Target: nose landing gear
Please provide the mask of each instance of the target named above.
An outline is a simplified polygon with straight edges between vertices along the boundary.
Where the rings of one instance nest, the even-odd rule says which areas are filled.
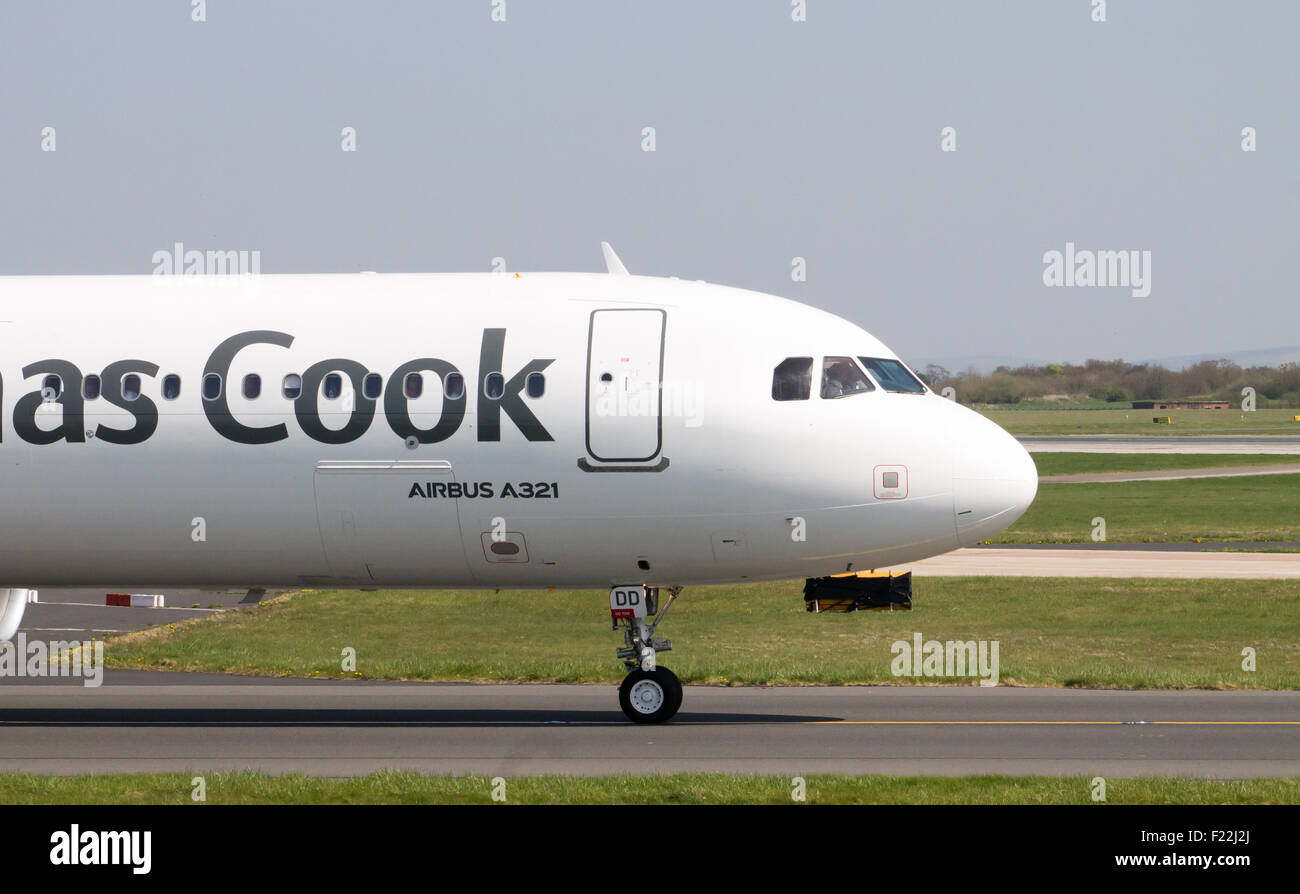
[[[657,652],[672,650],[671,641],[657,638],[652,635],[683,588],[668,587],[669,599],[659,610],[659,588],[639,586],[613,587],[610,592],[610,604],[614,630],[624,629],[625,646],[617,650],[617,654],[629,671],[619,690],[620,707],[629,719],[638,723],[661,723],[673,717],[681,706],[683,691],[680,681],[668,668],[657,666]]]

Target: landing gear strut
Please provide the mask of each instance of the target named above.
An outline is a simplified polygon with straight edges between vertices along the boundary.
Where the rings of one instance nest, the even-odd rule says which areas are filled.
[[[668,588],[669,598],[660,611],[658,587],[627,586],[611,588],[610,603],[614,631],[623,627],[625,646],[616,650],[617,654],[629,671],[619,690],[619,704],[629,720],[639,723],[659,723],[669,720],[680,709],[683,693],[681,682],[668,668],[657,666],[656,653],[671,650],[672,642],[652,636],[682,589],[678,586]]]

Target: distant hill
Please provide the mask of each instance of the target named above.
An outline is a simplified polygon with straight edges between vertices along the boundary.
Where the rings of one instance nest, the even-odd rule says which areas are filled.
[[[1240,351],[1233,351],[1216,354],[1185,355],[1153,359],[1146,362],[1159,364],[1169,369],[1181,369],[1201,361],[1226,359],[1243,367],[1260,366],[1276,367],[1283,363],[1300,362],[1300,346],[1285,347]]]

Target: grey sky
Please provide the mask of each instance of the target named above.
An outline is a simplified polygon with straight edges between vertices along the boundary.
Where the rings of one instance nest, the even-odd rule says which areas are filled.
[[[609,2],[605,0],[506,0],[507,22],[490,21],[492,2],[208,2],[206,23],[190,22],[190,1],[7,3],[0,7],[0,157],[5,212],[0,219],[0,273],[146,273],[160,248],[259,249],[263,272],[486,270],[501,255],[511,270],[602,270],[598,241],[608,238],[634,273],[678,275],[773,292],[827,308],[865,326],[909,359],[990,355],[1078,360],[1089,356],[1141,358],[1300,343],[1300,295],[1295,272],[1300,220],[1300,3],[1110,0],[1105,24],[1090,21],[1091,0],[896,2],[808,0],[808,22],[792,23],[789,0]],[[1141,300],[1124,289],[1045,288],[1042,254],[1069,241],[1082,248],[1151,250],[1153,293]],[[939,151],[942,127],[957,128],[957,152]],[[340,151],[340,129],[357,128],[357,152]],[[807,258],[807,283],[790,280],[792,257]],[[41,128],[56,127],[57,152],[41,152]],[[1241,129],[1257,128],[1258,152],[1241,151]],[[657,151],[641,151],[644,126],[656,128]]]

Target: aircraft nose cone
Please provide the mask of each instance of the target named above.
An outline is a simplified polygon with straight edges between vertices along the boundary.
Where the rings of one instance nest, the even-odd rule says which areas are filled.
[[[1028,508],[1036,495],[1038,480],[1037,469],[1030,455],[1017,440],[1000,427],[980,415],[972,413],[967,426],[954,444],[953,471],[953,491],[958,541],[963,546],[969,546],[994,535],[1013,524]]]

